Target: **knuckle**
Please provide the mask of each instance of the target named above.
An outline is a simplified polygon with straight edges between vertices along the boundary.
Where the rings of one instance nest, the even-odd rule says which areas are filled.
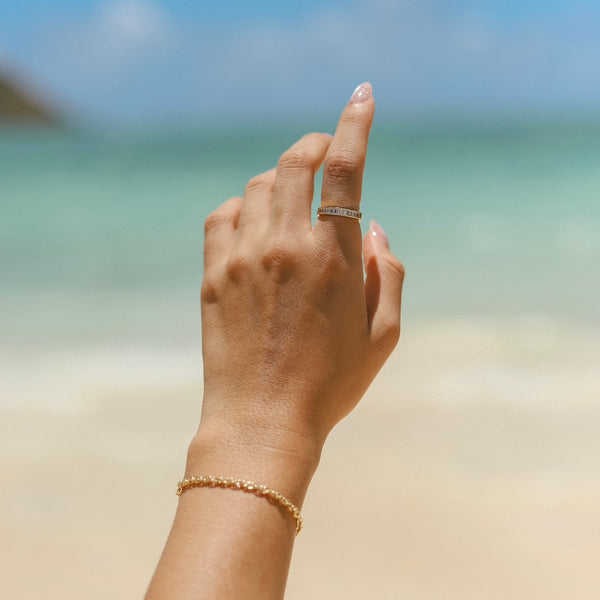
[[[255,176],[247,182],[245,189],[246,194],[253,192],[266,190],[270,190],[272,186],[270,181],[266,174],[261,174]]]
[[[204,228],[205,234],[207,234],[220,227],[220,226],[228,221],[228,216],[221,211],[222,210],[217,209],[208,215],[206,219],[204,224]]]
[[[364,129],[365,125],[365,116],[363,112],[350,109],[352,110],[344,110],[340,117],[340,122],[347,128],[352,130],[357,133]],[[351,105],[347,107],[350,108]]]
[[[201,290],[201,302],[205,304],[211,304],[217,301],[218,297],[218,284],[216,278],[213,277],[205,273],[202,283]]]
[[[298,260],[297,256],[292,247],[283,240],[274,240],[265,251],[262,258],[262,265],[265,270],[279,281],[283,281],[288,279],[297,266]]]
[[[206,217],[204,225],[205,233],[207,233],[223,225],[227,225],[236,219],[236,217],[239,213],[239,204],[242,199],[238,196],[230,198],[213,211]]]
[[[402,262],[398,258],[392,255],[388,259],[388,263],[392,269],[396,274],[401,283],[403,282],[405,277],[405,268]]]
[[[394,349],[400,339],[400,335],[401,329],[399,320],[395,320],[387,323],[384,330],[382,341],[386,349],[390,352]]]
[[[318,140],[324,137],[332,137],[328,134],[326,134],[319,132],[313,131],[311,132],[306,134],[302,136],[301,141],[305,141]]]
[[[248,274],[250,267],[250,261],[249,256],[241,252],[236,252],[229,257],[225,269],[228,279],[234,282],[239,281]]]
[[[282,154],[278,162],[278,170],[295,171],[312,170],[312,163],[310,157],[306,152],[299,149],[290,149]]]
[[[335,281],[337,282],[352,278],[352,270],[341,252],[328,248],[320,251],[314,263],[317,274],[316,280],[319,285],[324,285]]]
[[[352,178],[362,167],[362,159],[352,152],[347,151],[340,152],[326,159],[324,167],[324,178],[335,181],[337,180],[344,181]]]

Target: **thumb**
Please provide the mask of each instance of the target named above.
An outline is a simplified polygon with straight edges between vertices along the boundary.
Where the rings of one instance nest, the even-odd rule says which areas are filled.
[[[376,221],[371,221],[369,230],[364,238],[363,247],[366,274],[365,289],[367,311],[372,342],[378,347],[389,354],[395,346],[399,338],[402,289],[404,277],[404,268],[401,262],[391,252],[388,238],[381,226]]]

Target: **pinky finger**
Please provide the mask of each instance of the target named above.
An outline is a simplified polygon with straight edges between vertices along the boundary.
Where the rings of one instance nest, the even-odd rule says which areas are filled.
[[[394,348],[400,335],[400,318],[404,270],[402,263],[392,254],[387,237],[380,225],[372,221],[370,229],[365,237],[363,246],[366,275],[365,288],[366,302],[372,342],[384,355],[384,361]]]
[[[242,201],[242,197],[233,197],[225,202],[208,216],[205,222],[204,261],[204,266],[205,272],[224,262],[229,256],[233,247],[236,237],[240,214]]]

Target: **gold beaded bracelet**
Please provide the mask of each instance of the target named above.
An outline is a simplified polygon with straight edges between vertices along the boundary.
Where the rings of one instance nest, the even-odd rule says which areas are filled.
[[[278,492],[270,489],[266,486],[257,484],[250,481],[225,477],[202,476],[200,477],[188,477],[179,482],[175,495],[180,496],[187,489],[194,487],[217,487],[248,492],[264,498],[285,508],[293,517],[296,521],[296,537],[303,528],[303,520],[298,508],[284,496]]]

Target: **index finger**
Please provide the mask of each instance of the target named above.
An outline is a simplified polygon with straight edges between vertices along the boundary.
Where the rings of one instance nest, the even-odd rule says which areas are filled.
[[[330,207],[334,206],[358,210],[360,206],[363,174],[369,134],[374,114],[375,105],[372,92],[372,86],[368,83],[364,83],[356,88],[348,104],[342,113],[333,139],[325,157],[321,200],[324,207]],[[350,221],[350,219],[337,216],[332,218]]]

